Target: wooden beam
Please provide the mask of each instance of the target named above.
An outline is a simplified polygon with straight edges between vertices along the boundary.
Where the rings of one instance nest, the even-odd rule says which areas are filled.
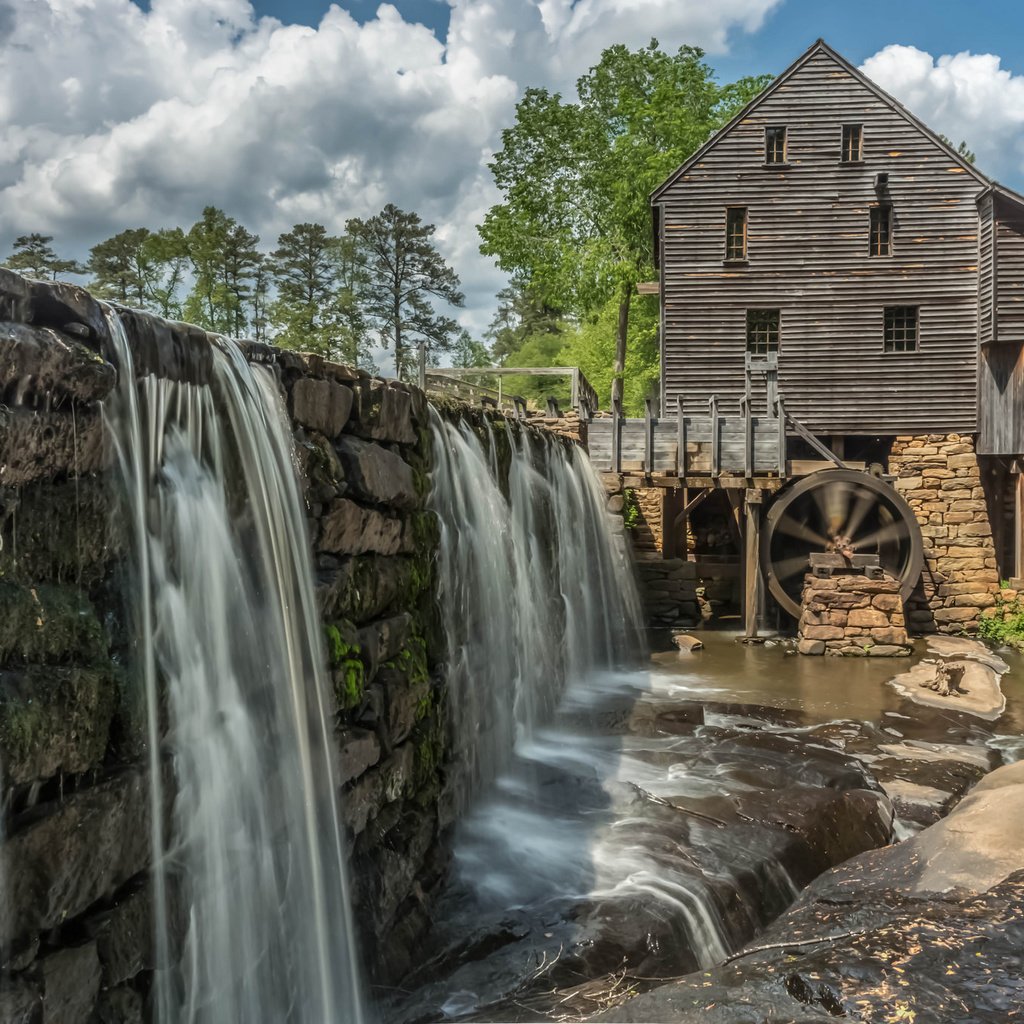
[[[637,293],[641,295],[660,295],[660,281],[655,281],[639,282],[636,287]]]
[[[745,493],[744,507],[745,513],[744,605],[745,639],[756,639],[758,635],[758,621],[760,600],[761,578],[759,559],[762,494],[759,489],[748,489]]]

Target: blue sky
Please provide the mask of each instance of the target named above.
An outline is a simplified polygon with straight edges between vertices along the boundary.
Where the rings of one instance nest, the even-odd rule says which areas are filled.
[[[390,201],[436,225],[438,246],[461,277],[467,300],[461,323],[478,334],[490,321],[504,277],[480,252],[476,227],[498,197],[487,165],[525,87],[543,86],[566,93],[609,44],[641,47],[654,35],[667,50],[686,43],[702,46],[724,82],[746,74],[779,73],[820,35],[933,128],[977,151],[979,169],[1024,191],[1024,0],[979,3],[901,0],[399,0],[388,8],[373,0],[345,0],[337,7],[313,0],[0,0],[0,249],[6,250],[15,236],[37,230],[54,236],[67,254],[82,257],[94,243],[128,227],[190,225],[210,203],[234,216],[272,248],[278,235],[300,221],[317,221],[342,232],[347,218],[372,216]]]

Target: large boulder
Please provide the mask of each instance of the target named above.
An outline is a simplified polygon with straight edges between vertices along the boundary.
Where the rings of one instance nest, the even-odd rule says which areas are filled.
[[[5,390],[5,405],[19,404],[30,398],[47,397],[51,403],[66,398],[79,402],[92,402],[104,399],[114,386],[116,375],[114,368],[95,351],[77,338],[48,327],[11,323],[0,323],[0,380]]]
[[[398,509],[410,509],[416,507],[418,498],[413,470],[399,455],[377,444],[346,436],[340,441],[339,452],[347,482],[354,496],[372,504]]]

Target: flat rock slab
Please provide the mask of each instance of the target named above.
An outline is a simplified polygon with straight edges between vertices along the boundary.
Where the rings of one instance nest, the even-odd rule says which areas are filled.
[[[1000,686],[1001,677],[1009,670],[1008,665],[981,642],[963,637],[929,637],[927,648],[930,654],[963,670],[956,694],[945,696],[927,687],[934,676],[934,664],[922,661],[889,682],[902,695],[919,704],[962,712],[989,721],[999,718],[1005,710],[1006,701]]]

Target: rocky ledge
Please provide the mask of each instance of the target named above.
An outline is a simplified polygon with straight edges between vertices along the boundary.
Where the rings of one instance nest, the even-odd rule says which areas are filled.
[[[1018,1019],[1024,1004],[1021,952],[1024,947],[1024,763],[999,768],[980,782],[949,816],[903,844],[863,854],[818,878],[783,917],[722,966],[622,1001],[609,998],[609,1008],[588,1019],[627,1022],[672,1020],[684,1024],[753,1024],[818,1022],[836,1019],[949,1024],[956,1022],[1006,1022]]]

